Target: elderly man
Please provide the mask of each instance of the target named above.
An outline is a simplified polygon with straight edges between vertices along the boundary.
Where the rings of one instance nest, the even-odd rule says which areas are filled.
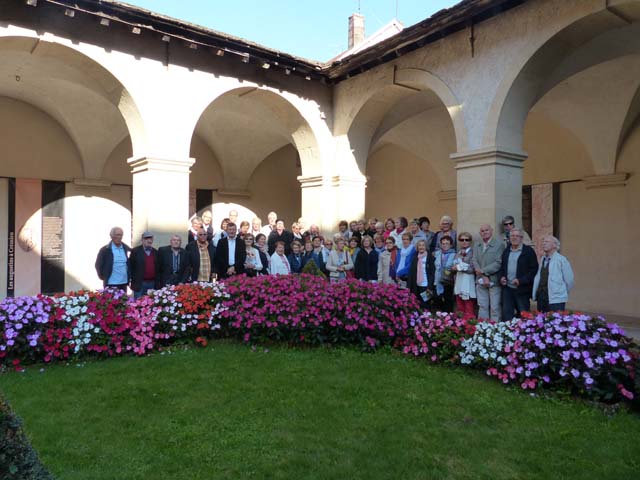
[[[514,217],[510,215],[506,215],[502,220],[503,234],[503,241],[506,247],[508,248],[510,240],[510,232],[514,229],[516,229],[515,221]],[[522,244],[532,246],[532,242],[530,237],[527,232],[523,229],[518,228],[522,234]]]
[[[272,211],[270,212],[269,212],[267,217],[268,221],[267,225],[262,226],[262,233],[268,238],[272,231],[274,231],[276,227],[277,216],[276,212]]]
[[[131,250],[130,247],[122,242],[123,236],[123,229],[119,227],[113,227],[110,232],[111,241],[99,250],[96,260],[95,265],[98,277],[103,281],[104,287],[112,287],[121,289],[126,291],[129,280],[128,255]]]
[[[574,284],[574,274],[568,259],[559,253],[560,244],[559,240],[555,237],[548,235],[543,238],[542,245],[544,255],[541,259],[538,271],[535,277],[533,287],[533,297],[537,302],[538,310],[542,312],[553,311],[560,311],[564,310],[568,299],[568,295]]]
[[[153,246],[154,235],[150,232],[146,231],[142,235],[141,245],[133,248],[129,258],[129,267],[131,279],[131,288],[134,293],[134,298],[137,299],[156,287],[159,282],[158,252]]]
[[[208,241],[212,240],[214,233],[214,229],[212,223],[212,214],[211,210],[205,210],[202,214],[202,226],[208,234]]]
[[[185,277],[188,281],[195,282],[211,282],[213,276],[215,263],[215,257],[216,249],[212,242],[207,241],[207,234],[205,230],[201,228],[197,234],[198,240],[187,245],[186,249],[187,267]]]
[[[159,262],[159,287],[161,288],[167,285],[176,285],[185,281],[187,263],[186,252],[181,246],[181,237],[178,235],[173,235],[170,240],[170,244],[159,248],[158,250]]]
[[[520,318],[522,312],[530,311],[530,301],[534,278],[538,269],[537,255],[533,248],[523,244],[523,231],[515,228],[510,231],[510,239],[509,246],[503,251],[500,278],[500,282],[502,286],[502,317],[505,322],[516,316]]]
[[[476,291],[479,308],[478,318],[482,320],[489,320],[500,321],[501,313],[501,287],[499,283],[499,274],[502,264],[502,254],[505,248],[503,243],[493,237],[493,228],[487,224],[482,224],[479,231],[481,241],[475,244],[473,252],[473,265],[476,275],[477,286]]]
[[[187,239],[188,237],[187,243],[197,242],[197,235],[200,228],[203,228],[203,222],[202,218],[198,216],[195,216],[190,220],[191,226],[187,233]]]
[[[244,242],[237,234],[237,226],[231,222],[227,224],[227,237],[223,238],[218,242],[216,254],[216,269],[219,277],[223,279],[235,275],[244,273],[244,260],[246,256],[246,248]]]

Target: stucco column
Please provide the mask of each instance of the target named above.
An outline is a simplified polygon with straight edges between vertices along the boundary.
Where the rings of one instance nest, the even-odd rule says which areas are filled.
[[[298,180],[301,186],[301,215],[308,224],[317,224],[323,232],[330,228],[332,220],[330,212],[332,212],[334,207],[333,199],[331,196],[330,187],[326,179],[321,176],[298,176]]]
[[[327,178],[320,176],[305,177],[301,176],[297,178],[301,184],[302,200],[302,215],[308,223],[317,223],[325,234],[337,231],[337,225],[340,220],[354,220],[364,218],[365,206],[365,199],[366,177],[362,176],[349,176],[340,175]]]
[[[128,160],[133,174],[132,231],[133,245],[139,244],[141,235],[145,230],[153,232],[155,237],[154,242],[155,247],[169,244],[170,235],[178,234],[183,237],[183,244],[186,244],[185,234],[188,227],[189,203],[189,180],[190,168],[195,162],[194,158],[175,159],[145,158],[132,158]]]
[[[456,162],[457,178],[457,215],[458,231],[467,230],[477,235],[480,225],[487,223],[493,226],[497,230],[503,217],[508,214],[515,218],[517,224],[521,225],[522,211],[522,175],[523,163],[527,156],[525,152],[512,152],[500,150],[495,147],[468,152],[456,153],[450,156]]]
[[[349,221],[354,220],[364,219],[365,211],[365,202],[366,176],[359,175],[340,175],[332,178],[332,186],[333,196],[335,203],[335,213],[333,219],[332,227],[337,231],[337,225],[340,220],[345,220]]]

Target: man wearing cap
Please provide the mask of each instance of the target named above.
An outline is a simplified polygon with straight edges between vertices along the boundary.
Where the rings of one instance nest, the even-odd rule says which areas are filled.
[[[140,245],[132,249],[129,259],[129,269],[131,277],[131,288],[134,293],[134,298],[137,299],[146,294],[148,290],[155,289],[159,280],[158,255],[157,249],[153,248],[153,234],[146,230],[142,235],[142,241]]]

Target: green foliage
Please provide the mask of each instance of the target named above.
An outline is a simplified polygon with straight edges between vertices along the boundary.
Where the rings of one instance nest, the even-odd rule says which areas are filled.
[[[307,262],[303,268],[301,273],[304,273],[326,278],[326,275],[322,272],[318,266],[315,261],[312,260]]]
[[[20,419],[14,414],[4,398],[0,395],[0,478],[4,480],[48,480],[53,478],[42,465],[38,456],[31,446],[23,431]]]
[[[505,387],[475,372],[437,366],[386,350],[369,356],[352,349],[318,349],[256,348],[218,341],[203,349],[176,349],[142,358],[125,357],[68,366],[60,364],[2,376],[2,389],[24,421],[34,446],[53,473],[66,480],[125,480],[296,479],[466,479],[481,480],[562,478],[580,480],[635,479],[640,468],[640,418],[622,409],[611,415],[580,402],[535,396]]]

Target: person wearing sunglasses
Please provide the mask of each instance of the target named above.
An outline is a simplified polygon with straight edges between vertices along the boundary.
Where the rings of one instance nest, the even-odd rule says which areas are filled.
[[[469,232],[461,232],[458,237],[458,244],[459,248],[454,261],[453,269],[456,273],[454,288],[454,293],[456,305],[456,310],[461,313],[466,318],[475,318],[476,299],[475,274],[473,267],[473,260],[472,237]]]
[[[521,231],[522,235],[522,245],[532,246],[532,241],[528,233],[523,229],[516,227],[514,217],[510,215],[506,215],[502,220],[503,238],[503,242],[506,248],[510,248],[510,233],[513,229],[517,229]]]

